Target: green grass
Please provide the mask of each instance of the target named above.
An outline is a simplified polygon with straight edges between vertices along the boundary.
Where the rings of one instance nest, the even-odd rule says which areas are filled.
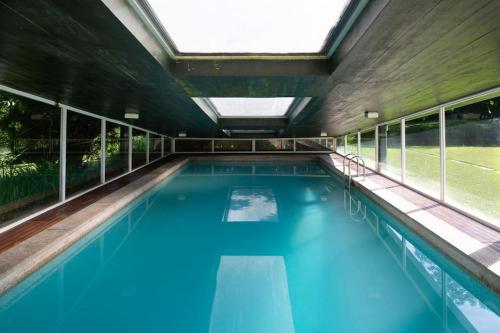
[[[446,152],[446,200],[455,204],[468,211],[472,211],[482,217],[500,224],[500,147],[447,147]],[[406,148],[406,163],[405,182],[418,189],[435,196],[439,196],[440,177],[439,166],[439,147],[432,147],[412,146]],[[389,166],[396,166],[388,170],[393,172],[393,176],[397,178],[400,164],[400,149],[389,148],[387,158]],[[365,148],[361,151],[362,155],[373,154],[373,149]]]

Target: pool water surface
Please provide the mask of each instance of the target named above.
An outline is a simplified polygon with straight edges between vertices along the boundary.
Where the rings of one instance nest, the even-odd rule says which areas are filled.
[[[236,163],[190,163],[181,171],[136,201],[97,230],[74,245],[0,298],[0,332],[215,332],[264,332],[500,332],[499,298],[411,232],[381,208],[354,190],[347,190],[341,179],[331,175],[318,163],[268,164]]]

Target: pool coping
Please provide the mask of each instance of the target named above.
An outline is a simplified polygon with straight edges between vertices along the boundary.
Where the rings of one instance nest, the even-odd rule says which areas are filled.
[[[438,202],[384,176],[371,170],[367,170],[366,178],[360,177],[355,177],[351,180],[353,186],[396,218],[407,227],[437,249],[462,269],[477,279],[483,284],[498,295],[500,295],[500,233],[495,230],[472,219],[449,207],[443,205]],[[340,177],[344,177],[343,168],[343,156],[336,154],[318,156],[318,160],[332,172]]]
[[[197,161],[262,162],[319,161],[333,173],[342,177],[342,156],[336,154],[326,155],[203,155],[184,155],[167,162],[135,180],[23,241],[0,253],[0,295],[19,283],[32,273],[79,240],[107,221],[111,216],[179,170],[188,163]],[[493,251],[489,251],[486,255],[473,257],[470,251],[470,242],[460,242],[464,239],[456,236],[457,232],[451,232],[449,227],[442,230],[439,226],[447,224],[433,216],[429,224],[429,214],[405,210],[404,198],[391,199],[391,195],[397,195],[395,183],[379,174],[373,172],[371,176],[379,177],[390,184],[381,190],[380,183],[354,178],[353,185],[369,198],[373,200],[417,234],[436,248],[467,272],[472,275],[497,294],[500,294],[500,233],[494,231],[485,239],[476,240],[482,247],[475,252],[491,247]],[[454,215],[449,216],[467,219],[478,228],[488,228],[453,210]],[[416,197],[422,195],[406,188]],[[435,209],[439,204],[434,202],[431,209]],[[491,253],[493,253],[494,264],[487,264],[492,261]],[[426,204],[433,200],[426,198]]]

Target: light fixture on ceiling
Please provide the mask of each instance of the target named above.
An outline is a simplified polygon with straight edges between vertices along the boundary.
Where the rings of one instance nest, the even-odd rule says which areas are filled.
[[[125,111],[124,118],[127,119],[139,119],[139,110],[132,108],[126,108]]]
[[[325,131],[321,131],[320,135],[321,137],[325,137],[328,136],[327,132]]]
[[[379,113],[375,111],[366,111],[365,110],[364,115],[365,118],[374,119],[379,117]]]
[[[178,135],[178,137],[186,137],[187,136],[186,132],[179,132]]]

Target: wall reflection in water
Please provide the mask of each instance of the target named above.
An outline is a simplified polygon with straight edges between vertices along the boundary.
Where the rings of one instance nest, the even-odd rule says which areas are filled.
[[[500,328],[500,318],[495,312],[499,311],[495,302],[491,302],[490,308],[454,279],[441,267],[420,250],[417,246],[403,236],[403,231],[399,230],[397,226],[389,224],[389,221],[371,209],[357,196],[351,193],[348,189],[344,189],[344,209],[353,222],[367,224],[401,268],[408,280],[419,293],[427,305],[442,322],[445,329],[454,332],[492,332]]]

